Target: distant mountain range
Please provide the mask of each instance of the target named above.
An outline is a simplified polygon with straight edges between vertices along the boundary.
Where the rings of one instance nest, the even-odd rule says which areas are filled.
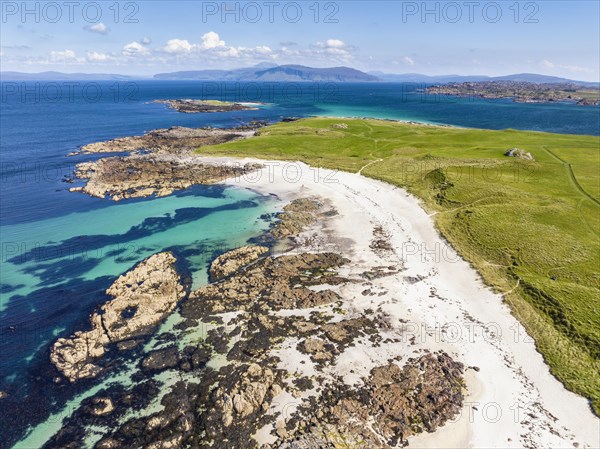
[[[391,74],[380,72],[371,72],[367,73],[348,67],[316,68],[299,65],[279,65],[268,63],[262,63],[255,66],[229,70],[208,70],[182,71],[156,74],[152,77],[131,76],[115,74],[103,74],[48,72],[34,73],[12,72],[0,72],[0,79],[4,81],[25,80],[115,80],[119,81],[139,79],[174,80],[231,81],[300,82],[392,82],[438,84],[454,82],[501,81],[527,82],[543,84],[548,83],[573,83],[584,86],[591,86],[598,87],[600,83],[577,81],[564,78],[530,73],[524,73],[495,77],[480,75],[456,75],[430,76],[416,73],[398,74]]]
[[[315,68],[298,65],[272,65],[268,67],[263,64],[258,66],[227,71],[223,70],[210,70],[190,71],[155,74],[154,79],[173,80],[208,80],[231,81],[263,81],[296,82],[310,81],[317,82],[376,82],[381,80],[377,77],[349,67]]]

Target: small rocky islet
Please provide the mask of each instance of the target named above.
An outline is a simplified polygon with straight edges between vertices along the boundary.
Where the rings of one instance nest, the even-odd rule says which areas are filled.
[[[295,249],[276,256],[269,246],[251,244],[217,256],[209,269],[211,283],[192,291],[176,268],[176,254],[161,252],[143,261],[115,281],[106,294],[112,298],[90,317],[91,330],[75,332],[71,337],[58,339],[52,347],[51,360],[60,375],[55,382],[70,384],[120,371],[119,357],[126,357],[137,365],[132,386],[117,385],[103,389],[83,401],[44,448],[80,448],[90,428],[105,429],[93,447],[100,449],[133,447],[158,448],[192,447],[203,448],[248,448],[257,447],[286,449],[351,447],[386,448],[405,446],[410,435],[434,430],[460,413],[465,389],[463,365],[443,352],[425,352],[413,357],[393,357],[369,369],[359,382],[348,382],[337,368],[342,356],[358,348],[374,352],[386,345],[408,345],[391,332],[385,316],[375,311],[359,311],[346,307],[343,286],[363,285],[367,276],[356,278],[345,269],[354,263],[339,252],[308,252],[299,246],[300,236],[310,228],[323,225],[335,215],[324,199],[300,197],[286,205],[269,232],[271,237]],[[141,344],[166,317],[176,311],[182,318],[173,331],[180,335],[148,352],[140,351]],[[161,392],[160,375],[166,374],[175,379],[170,390]],[[140,413],[157,397],[161,406],[149,413]],[[209,329],[202,338],[186,338],[205,325]]]
[[[259,109],[253,104],[247,104],[215,100],[180,99],[172,100],[167,100],[162,99],[158,100],[154,100],[153,103],[164,104],[178,112],[191,114],[198,113],[205,113],[224,112],[250,110],[254,110]]]

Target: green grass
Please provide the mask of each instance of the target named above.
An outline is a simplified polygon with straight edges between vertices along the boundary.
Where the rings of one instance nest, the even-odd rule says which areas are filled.
[[[435,214],[435,223],[441,233],[479,272],[488,285],[503,293],[514,314],[533,337],[554,374],[570,389],[589,398],[596,413],[600,411],[600,137],[565,135],[508,130],[498,131],[422,126],[378,120],[316,118],[274,125],[260,130],[260,135],[254,138],[200,149],[202,154],[257,157],[286,160],[300,160],[312,165],[355,172],[371,161],[383,159],[366,167],[361,174],[403,187],[421,199],[425,208]],[[511,147],[521,148],[533,154],[535,161],[519,160],[502,155]],[[335,123],[347,123],[348,129],[333,128]]]
[[[236,103],[232,102],[217,100],[202,100],[202,103],[209,105],[220,106],[228,105],[232,105]]]

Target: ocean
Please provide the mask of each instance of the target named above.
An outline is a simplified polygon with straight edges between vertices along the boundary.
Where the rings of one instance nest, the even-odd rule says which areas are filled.
[[[17,447],[40,447],[60,426],[61,419],[83,398],[101,387],[92,381],[74,388],[57,388],[47,374],[50,343],[84,326],[91,311],[106,300],[103,292],[121,274],[149,255],[165,250],[173,251],[195,288],[207,282],[207,267],[214,256],[256,238],[268,228],[270,216],[282,205],[276,199],[245,190],[215,186],[198,186],[166,197],[129,200],[114,202],[67,191],[74,185],[64,182],[76,163],[104,156],[66,156],[80,145],[177,125],[195,127],[228,127],[257,121],[276,122],[285,117],[332,116],[374,117],[490,129],[510,128],[561,133],[600,135],[600,108],[565,104],[523,104],[502,100],[426,96],[418,90],[424,86],[387,83],[351,84],[321,83],[228,83],[177,81],[104,81],[1,82],[0,137],[0,235],[1,249],[0,284],[0,390],[8,395],[0,401],[0,448],[10,447],[29,434]],[[181,114],[151,100],[180,98],[218,99],[230,101],[266,103],[257,110],[204,114]],[[129,383],[125,370],[110,381]]]

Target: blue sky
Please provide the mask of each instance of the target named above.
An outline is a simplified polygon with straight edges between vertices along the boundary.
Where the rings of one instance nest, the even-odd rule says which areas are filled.
[[[317,2],[313,1],[217,2],[147,0],[134,2],[86,1],[27,2],[2,0],[1,70],[123,73],[145,75],[166,71],[212,68],[236,68],[265,61],[281,64],[295,63],[321,67],[344,65],[367,71],[379,70],[392,73],[459,74],[477,74],[498,75],[520,72],[533,72],[598,82],[600,59],[600,1],[472,1],[441,2],[359,1]]]

